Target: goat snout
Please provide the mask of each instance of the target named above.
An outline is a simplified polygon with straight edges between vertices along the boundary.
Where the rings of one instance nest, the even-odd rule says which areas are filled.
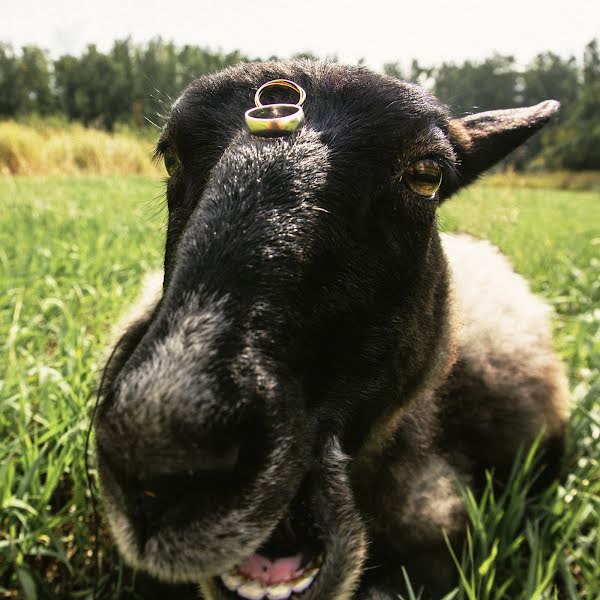
[[[268,451],[265,419],[256,413],[251,416],[245,410],[237,414],[239,421],[236,425],[219,426],[214,420],[195,419],[192,412],[185,423],[181,421],[185,413],[180,413],[177,409],[183,402],[171,402],[165,398],[161,410],[162,420],[146,427],[146,432],[143,436],[144,425],[137,420],[143,397],[138,404],[108,407],[97,424],[97,448],[103,481],[120,503],[123,511],[132,525],[137,546],[141,549],[152,534],[163,529],[202,518],[206,518],[233,503],[264,468]]]
[[[160,515],[183,503],[194,504],[198,513],[209,514],[214,504],[223,503],[241,493],[243,485],[254,478],[266,461],[268,433],[274,428],[273,418],[268,416],[255,372],[235,359],[237,346],[218,302],[212,305],[188,302],[178,313],[177,318],[156,325],[140,342],[130,360],[125,363],[99,410],[97,428],[97,448],[106,480],[111,480],[116,493],[129,505],[129,513],[134,522],[141,517],[156,521]]]

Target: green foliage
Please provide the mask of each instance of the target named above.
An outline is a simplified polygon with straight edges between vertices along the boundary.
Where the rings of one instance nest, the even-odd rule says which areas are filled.
[[[23,114],[45,114],[60,112],[70,119],[112,130],[116,123],[130,122],[139,127],[145,124],[145,119],[160,120],[160,113],[167,112],[171,102],[189,82],[203,75],[247,59],[237,51],[226,54],[188,45],[181,48],[157,38],[144,45],[135,45],[128,39],[115,41],[111,50],[107,54],[100,51],[91,43],[80,56],[65,55],[52,61],[46,53],[35,47],[24,47],[18,54],[8,45],[0,45],[0,116],[14,117]]]
[[[600,62],[596,40],[586,45],[581,66],[574,57],[564,59],[552,52],[539,53],[524,69],[518,68],[513,57],[498,54],[479,62],[468,60],[460,64],[448,63],[432,67],[425,67],[413,61],[409,72],[404,71],[399,63],[384,64],[384,72],[389,75],[421,84],[429,88],[458,115],[480,111],[532,105],[548,99],[560,100],[562,106],[559,118],[544,128],[543,132],[515,151],[502,165],[516,169],[556,169],[591,170],[600,168],[600,87],[597,82]]]
[[[564,120],[561,127],[556,127],[545,133],[544,138],[544,147],[541,157],[550,168],[562,167],[575,170],[594,169],[600,165],[600,55],[597,41],[593,40],[585,47],[582,74],[583,82],[579,93],[572,103],[566,106]]]
[[[445,63],[435,69],[433,90],[436,96],[449,105],[455,114],[477,112],[475,111],[510,107],[516,105],[517,74],[514,57],[497,55],[478,63],[467,61],[461,65]]]
[[[31,46],[23,47],[20,55],[15,54],[11,47],[5,44],[0,44],[0,115],[15,115],[35,113],[43,115],[52,112],[54,100],[51,90],[50,64],[48,55],[37,47]]]

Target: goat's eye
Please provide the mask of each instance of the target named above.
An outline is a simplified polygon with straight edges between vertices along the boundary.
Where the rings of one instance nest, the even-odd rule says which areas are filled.
[[[432,159],[422,159],[412,163],[407,167],[402,176],[402,179],[411,190],[418,195],[428,198],[433,198],[440,187],[442,182],[442,169],[438,163]]]
[[[163,155],[164,165],[169,176],[174,176],[177,172],[180,166],[180,162],[178,157],[174,149],[170,147],[168,147],[164,150]]]

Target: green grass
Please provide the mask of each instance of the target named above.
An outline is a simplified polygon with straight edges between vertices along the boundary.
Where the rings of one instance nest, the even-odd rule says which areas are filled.
[[[536,471],[532,455],[525,457],[514,471],[511,484],[501,497],[495,497],[490,487],[479,502],[465,491],[465,497],[470,519],[470,539],[462,558],[458,550],[462,584],[455,598],[473,600],[566,598],[570,600],[581,598],[596,600],[600,597],[600,212],[600,194],[580,192],[492,188],[479,185],[467,191],[441,211],[441,227],[451,231],[468,231],[492,240],[510,257],[516,269],[531,281],[533,290],[547,299],[555,308],[554,330],[557,349],[568,366],[572,392],[572,412],[569,430],[569,448],[564,480],[532,502],[526,502],[526,493]]]
[[[26,590],[38,588],[38,596],[64,597],[70,591],[90,589],[93,565],[86,551],[91,547],[90,520],[83,460],[85,435],[91,401],[98,379],[100,351],[114,317],[132,298],[143,272],[160,265],[163,216],[153,199],[162,192],[160,182],[132,178],[52,179],[0,179],[0,399],[0,592],[15,597],[35,598]]]
[[[94,584],[93,529],[84,469],[85,435],[101,362],[102,349],[115,318],[135,295],[143,272],[160,265],[165,215],[160,203],[161,183],[137,177],[0,179],[0,598],[89,598]],[[507,493],[496,498],[490,490],[478,501],[464,491],[470,518],[470,541],[465,550],[454,549],[463,583],[454,598],[476,599],[598,598],[600,587],[600,309],[600,200],[598,193],[494,188],[480,184],[450,202],[441,212],[440,226],[449,231],[467,231],[491,239],[509,255],[518,270],[531,280],[534,289],[554,304],[557,347],[569,367],[573,399],[573,410],[566,478],[544,495],[526,503],[525,496],[536,462],[524,456]],[[107,596],[116,597],[123,586],[120,564],[102,528],[100,532],[101,583]]]

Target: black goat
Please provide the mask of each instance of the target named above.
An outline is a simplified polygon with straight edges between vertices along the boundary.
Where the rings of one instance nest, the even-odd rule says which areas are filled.
[[[106,510],[117,545],[128,562],[164,582],[197,583],[204,598],[396,599],[404,590],[400,566],[405,565],[416,589],[423,585],[426,597],[437,597],[454,585],[456,577],[441,530],[459,545],[465,526],[464,510],[454,484],[457,479],[478,488],[486,468],[492,467],[501,483],[521,446],[530,444],[542,429],[548,477],[557,471],[562,453],[567,396],[564,369],[552,350],[545,306],[531,295],[526,284],[491,245],[465,236],[439,236],[435,211],[442,202],[528,138],[554,115],[559,104],[551,100],[533,107],[483,113],[456,119],[426,90],[360,68],[300,61],[242,66],[194,81],[175,103],[157,147],[171,174],[166,187],[169,211],[163,285],[146,312],[126,329],[108,365],[97,421],[97,453]],[[305,127],[286,137],[258,138],[245,129],[244,114],[260,84],[282,77],[296,82],[307,91]],[[291,90],[273,89],[273,101],[291,100]]]

